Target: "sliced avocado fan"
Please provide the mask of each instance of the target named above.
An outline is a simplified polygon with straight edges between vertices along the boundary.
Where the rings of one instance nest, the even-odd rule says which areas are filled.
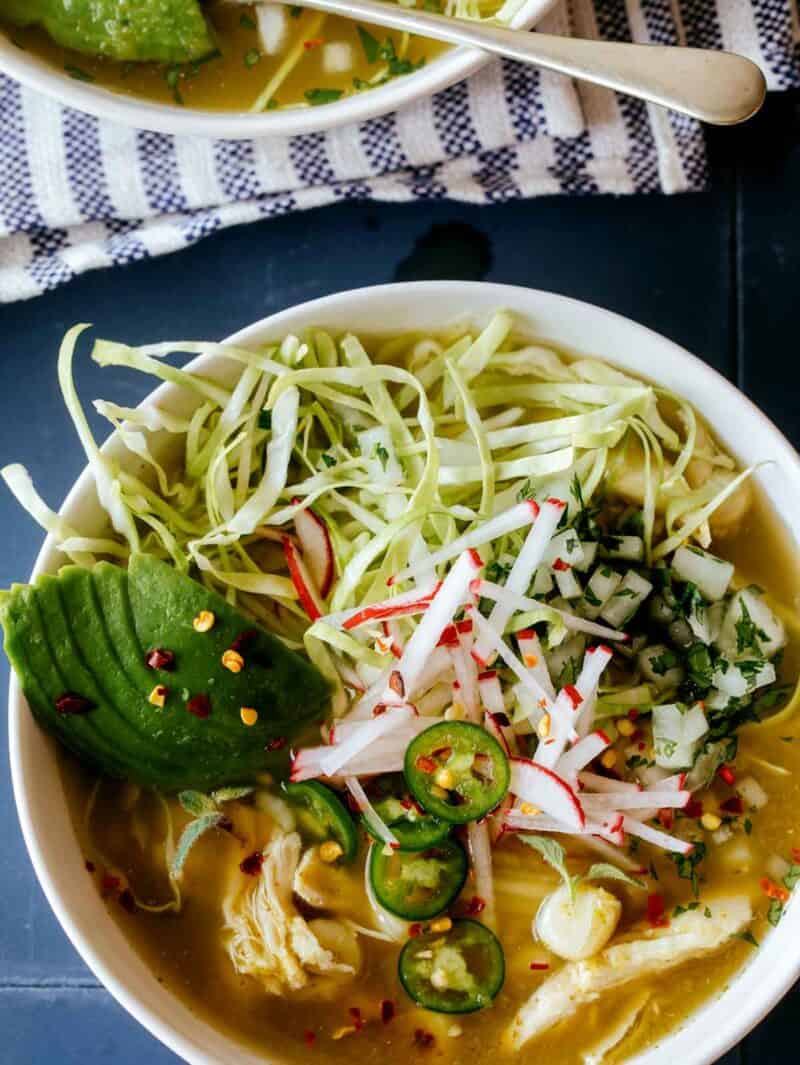
[[[129,62],[146,61],[181,63],[206,58],[215,48],[211,29],[198,0],[0,0],[0,17],[19,26],[40,25],[57,44],[88,55]]]
[[[322,716],[329,699],[328,684],[313,666],[202,585],[151,556],[136,555],[127,570],[101,561],[90,569],[67,565],[57,576],[43,575],[32,585],[15,585],[0,599],[0,618],[5,634],[5,648],[36,720],[88,765],[105,774],[171,792],[190,788],[206,792],[226,785],[251,784],[259,773],[284,767],[290,742],[306,725]]]

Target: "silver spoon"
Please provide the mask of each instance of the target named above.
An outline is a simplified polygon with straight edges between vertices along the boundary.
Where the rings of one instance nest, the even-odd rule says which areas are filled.
[[[766,95],[766,83],[760,68],[746,57],[731,53],[682,47],[607,42],[513,30],[490,24],[459,19],[376,0],[304,0],[304,6],[460,45],[464,45],[539,66],[613,89],[680,112],[714,125],[732,125],[748,119],[760,109]]]

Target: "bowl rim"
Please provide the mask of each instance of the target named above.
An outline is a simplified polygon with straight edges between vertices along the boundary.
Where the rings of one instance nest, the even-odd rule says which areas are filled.
[[[0,71],[28,88],[38,91],[62,104],[92,115],[130,127],[164,134],[197,136],[225,140],[297,135],[330,130],[345,124],[356,124],[404,107],[468,77],[486,65],[493,58],[487,53],[463,45],[449,49],[417,71],[394,79],[382,86],[318,107],[296,107],[258,113],[190,109],[131,96],[72,78],[33,54],[15,47],[6,32],[0,32]],[[529,29],[549,12],[559,0],[526,0],[509,24],[512,28]]]
[[[800,456],[776,426],[759,408],[716,370],[666,337],[624,316],[589,303],[554,293],[517,286],[480,282],[438,281],[389,284],[350,290],[304,302],[268,316],[234,333],[221,343],[252,344],[313,323],[324,325],[329,314],[355,316],[383,301],[404,308],[431,293],[437,304],[436,316],[442,325],[459,318],[483,318],[492,308],[507,307],[522,318],[543,314],[590,319],[597,328],[605,326],[637,343],[635,359],[642,358],[641,375],[659,383],[657,357],[668,357],[662,376],[678,375],[686,381],[684,393],[698,390],[716,397],[717,405],[734,415],[734,430],[740,440],[744,427],[738,414],[750,420],[751,428],[770,442],[770,457],[800,490]],[[126,984],[127,968],[107,945],[97,944],[97,929],[82,930],[72,911],[77,907],[64,899],[58,881],[66,847],[48,855],[42,845],[42,833],[33,816],[31,783],[24,761],[23,734],[37,731],[12,670],[9,687],[9,746],[13,791],[23,835],[37,878],[57,918],[74,947],[112,996],[155,1037],[192,1065],[231,1065],[233,1058],[216,1056],[150,1007]],[[679,1055],[684,1065],[710,1065],[755,1027],[800,978],[800,952],[781,951],[779,944],[800,931],[800,907],[789,908],[782,922],[783,937],[768,933],[758,950],[721,991],[689,1016],[681,1026],[630,1060],[627,1065],[662,1065]],[[94,487],[90,469],[86,467],[69,492],[58,513],[84,500]],[[51,568],[58,554],[49,535],[37,557],[31,578]],[[180,392],[179,387],[163,383],[144,398],[142,405],[163,401]],[[194,368],[206,371],[212,364],[220,365],[220,356],[202,356],[189,363]],[[279,1061],[250,1055],[243,1044],[234,1059],[243,1063]],[[800,537],[800,520],[786,522],[786,511],[776,513],[797,541]],[[587,354],[594,354],[595,334],[586,323],[579,329],[587,334]],[[625,360],[609,355],[607,361],[630,369]],[[449,299],[452,305],[467,308],[456,313],[445,310]],[[125,938],[131,960],[137,955]],[[557,342],[555,335],[535,334]],[[112,433],[103,448],[115,443]],[[177,1008],[180,1000],[165,996]]]

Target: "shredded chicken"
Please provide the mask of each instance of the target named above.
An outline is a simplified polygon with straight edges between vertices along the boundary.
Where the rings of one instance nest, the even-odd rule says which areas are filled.
[[[596,999],[604,992],[633,980],[664,971],[693,958],[722,948],[731,937],[745,928],[752,918],[750,902],[745,896],[718,899],[708,904],[713,916],[705,918],[703,909],[686,912],[675,919],[667,929],[649,931],[640,938],[612,945],[590,960],[570,963],[546,980],[520,1009],[506,1035],[506,1040],[514,1050],[519,1050],[526,1042],[574,1014],[584,1005]]]
[[[224,903],[226,946],[236,971],[258,978],[269,993],[278,994],[307,987],[313,975],[333,974],[354,975],[356,968],[341,961],[321,944],[311,927],[296,909],[292,897],[294,877],[300,861],[301,841],[297,832],[277,836],[264,848],[261,874],[257,877],[239,876]]]

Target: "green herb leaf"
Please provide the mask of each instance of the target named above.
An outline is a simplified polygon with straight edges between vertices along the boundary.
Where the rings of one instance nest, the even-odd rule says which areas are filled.
[[[517,838],[538,852],[547,864],[551,866],[561,877],[574,897],[574,883],[566,868],[566,853],[564,849],[558,842],[551,838],[542,836],[526,834],[519,834]]]
[[[706,856],[706,845],[702,842],[695,842],[693,851],[689,855],[674,854],[670,856],[675,863],[678,876],[691,881],[694,895],[699,896],[699,878],[697,868]]]
[[[336,466],[337,462],[336,458],[324,452],[321,457],[323,462],[326,467],[330,468]]]
[[[373,456],[380,460],[383,469],[385,472],[390,455],[388,451],[381,443],[376,443],[373,453]]]
[[[771,901],[767,914],[767,920],[774,928],[779,924],[784,912],[784,905],[780,900],[776,899]]]
[[[317,106],[337,101],[343,96],[343,90],[338,89],[320,88],[313,88],[306,91],[304,95],[306,100],[313,106]]]
[[[371,64],[376,62],[380,58],[381,52],[380,42],[368,31],[359,25],[357,29],[359,37],[367,62]]]
[[[759,944],[750,930],[735,934],[734,938],[740,939],[758,949]]]
[[[90,73],[77,66],[70,64],[65,64],[64,69],[67,74],[72,78],[80,81],[90,83],[95,81],[95,77]]]
[[[186,790],[179,793],[178,800],[185,811],[194,817],[198,817],[205,814],[216,812],[217,808],[215,800],[197,791],[191,790]]]
[[[800,879],[800,865],[796,864],[792,864],[783,879],[783,884],[789,891],[793,891],[795,887]]]
[[[240,15],[239,26],[245,29],[256,30],[257,28],[257,23],[248,13],[244,13]]]
[[[258,416],[258,427],[263,430],[270,430],[272,421],[272,412],[267,410],[262,410]]]
[[[256,48],[252,48],[245,53],[244,57],[244,63],[246,67],[251,68],[255,66],[261,60],[261,52]]]
[[[213,802],[218,805],[243,798],[253,793],[255,789],[251,786],[242,786],[238,787],[225,787],[212,792],[210,797]]]
[[[173,879],[181,878],[183,868],[190,851],[194,845],[205,832],[215,827],[223,821],[223,814],[216,812],[204,814],[189,823],[185,828],[181,836],[174,856],[170,865],[170,874]]]
[[[627,874],[623,871],[612,865],[607,863],[597,863],[590,866],[590,867],[585,875],[585,879],[611,879],[621,881],[627,884],[641,888],[645,887],[643,882]]]

